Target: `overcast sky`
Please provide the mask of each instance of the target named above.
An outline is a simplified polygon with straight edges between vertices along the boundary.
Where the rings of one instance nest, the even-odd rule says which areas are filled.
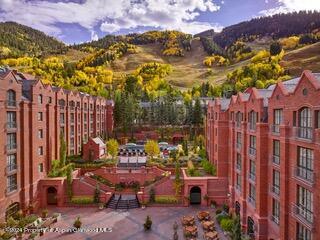
[[[38,0],[0,0],[0,21],[13,21],[38,29],[59,39],[67,43],[78,43],[97,39],[107,34],[124,34],[134,32],[141,32],[154,29],[174,29],[193,34],[212,28],[219,32],[224,27],[255,17],[274,14],[281,12],[289,12],[303,10],[320,10],[320,0],[46,0],[42,1]]]

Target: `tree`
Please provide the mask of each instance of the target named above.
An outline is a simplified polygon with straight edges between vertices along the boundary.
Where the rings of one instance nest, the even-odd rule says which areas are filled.
[[[183,146],[184,155],[187,156],[189,155],[188,145],[188,141],[186,140],[184,140],[183,143],[182,148]]]
[[[108,153],[112,156],[112,160],[114,160],[114,159],[117,154],[119,149],[119,145],[116,139],[110,139],[109,141],[108,139],[106,146],[107,144],[107,149]]]
[[[160,153],[160,150],[159,146],[157,142],[152,140],[148,140],[146,144],[145,145],[145,151],[151,158],[152,159]]]
[[[200,125],[203,121],[203,117],[202,113],[203,114],[201,105],[200,100],[198,97],[195,101],[194,109],[193,110],[193,114],[192,123],[196,125],[196,126]]]
[[[59,158],[60,163],[60,167],[64,167],[66,163],[66,143],[64,139],[64,135],[61,131],[60,136],[60,148],[59,152],[60,160]]]
[[[272,44],[271,42],[270,49],[270,54],[273,56],[277,55],[282,51],[282,47],[280,43],[278,42],[273,42]]]
[[[98,184],[97,183],[94,195],[94,201],[95,203],[99,203],[100,201],[100,185]]]
[[[180,176],[181,175],[180,172],[181,168],[180,170],[180,165],[179,161],[176,161],[175,166],[175,191],[176,195],[179,195],[181,192],[181,185],[182,187]]]
[[[241,228],[240,216],[238,214],[234,220],[232,229],[231,234],[231,239],[234,240],[239,240],[243,239],[240,237],[242,237]]]

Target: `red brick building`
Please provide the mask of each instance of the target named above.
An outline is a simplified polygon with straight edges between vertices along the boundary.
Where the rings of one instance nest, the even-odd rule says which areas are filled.
[[[25,208],[31,204],[38,202],[38,181],[45,177],[50,169],[51,160],[59,158],[59,144],[60,134],[64,134],[68,155],[77,155],[81,153],[82,144],[86,142],[88,138],[98,136],[105,137],[113,131],[113,102],[100,97],[95,97],[82,93],[70,91],[44,84],[40,80],[27,79],[24,75],[13,70],[5,69],[0,69],[0,147],[0,159],[3,170],[0,175],[0,209],[0,218],[4,218],[6,212],[13,211],[18,208]]]
[[[83,159],[87,161],[92,161],[100,159],[103,157],[105,157],[107,152],[106,151],[106,145],[100,137],[92,138],[90,137],[87,143],[83,144]]]
[[[301,77],[275,84],[266,89],[258,89],[252,88],[229,99],[216,99],[208,104],[206,123],[206,143],[209,160],[217,165],[217,173],[219,177],[228,176],[230,199],[230,203],[236,213],[240,214],[244,230],[255,239],[308,240],[320,239],[320,184],[319,180],[320,164],[318,160],[320,156],[320,74],[314,74],[305,70]]]

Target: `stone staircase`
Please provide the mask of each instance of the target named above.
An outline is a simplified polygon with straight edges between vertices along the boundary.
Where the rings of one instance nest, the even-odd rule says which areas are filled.
[[[138,200],[136,195],[122,195],[114,194],[107,204],[107,207],[113,209],[118,210],[116,209],[125,210],[132,209],[141,207],[140,206],[140,204]]]

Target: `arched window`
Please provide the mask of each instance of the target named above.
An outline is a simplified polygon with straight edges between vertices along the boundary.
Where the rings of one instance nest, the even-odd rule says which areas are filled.
[[[255,231],[255,225],[254,220],[250,217],[248,217],[247,220],[247,234],[252,238],[250,239],[254,239]]]
[[[299,110],[298,121],[299,124],[298,137],[302,138],[311,139],[312,137],[312,120],[311,109],[307,107],[305,107]]]
[[[8,90],[7,93],[7,105],[10,106],[16,106],[16,94],[14,90]]]

